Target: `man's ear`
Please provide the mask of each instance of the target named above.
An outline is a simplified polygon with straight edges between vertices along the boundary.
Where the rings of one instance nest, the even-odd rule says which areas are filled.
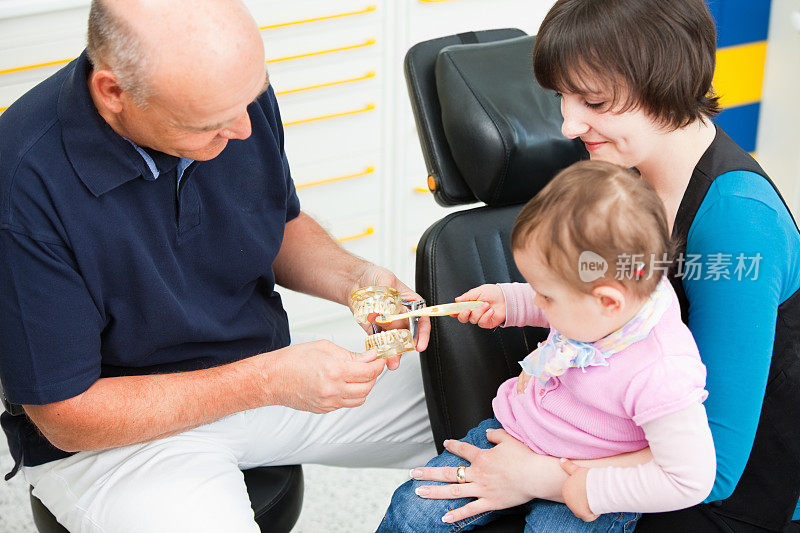
[[[123,108],[123,92],[118,82],[114,73],[106,69],[100,69],[92,72],[89,78],[89,83],[91,86],[95,97],[99,99],[103,106],[111,112],[116,114],[121,112]]]
[[[611,285],[599,285],[592,290],[592,295],[597,299],[601,306],[602,312],[604,316],[611,316],[621,311],[625,306],[625,297],[622,291]]]

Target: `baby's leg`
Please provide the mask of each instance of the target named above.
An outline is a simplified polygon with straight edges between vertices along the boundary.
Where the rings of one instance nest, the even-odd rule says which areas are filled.
[[[575,516],[565,504],[543,500],[536,500],[527,505],[531,507],[526,517],[525,533],[556,533],[560,532],[581,533],[633,533],[637,520],[641,517],[639,513],[609,513],[601,515],[595,520],[591,522],[585,522]]]
[[[475,498],[443,499],[427,499],[416,495],[415,488],[426,485],[441,485],[446,483],[431,481],[420,481],[411,479],[399,487],[392,496],[390,506],[379,528],[378,533],[398,532],[419,533],[440,531],[444,532],[465,531],[489,522],[505,511],[492,511],[480,514],[455,523],[444,523],[441,519],[448,511],[464,506]],[[485,450],[494,446],[486,437],[486,429],[502,427],[495,419],[488,419],[469,432],[462,442],[467,442]],[[426,466],[447,467],[469,466],[469,462],[445,450],[442,454],[429,461]]]

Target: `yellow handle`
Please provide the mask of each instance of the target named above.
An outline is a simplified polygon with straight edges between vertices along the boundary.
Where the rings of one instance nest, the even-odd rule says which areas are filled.
[[[351,12],[307,19],[265,26],[258,28],[261,30],[265,30],[292,25],[319,21],[336,18],[369,13],[376,10],[377,6],[372,5],[362,10]],[[347,50],[372,45],[376,43],[376,39],[372,38],[361,44],[314,52],[281,58],[278,58],[265,61],[268,63],[284,61],[293,59]],[[10,74],[12,73],[58,65],[65,64],[73,60],[74,58],[63,59],[0,70],[0,75]]]
[[[331,178],[324,179],[316,181],[304,183],[296,186],[296,189],[300,189],[307,188],[350,179],[361,177],[372,173],[376,170],[374,166],[367,166],[362,172]]]
[[[360,239],[372,235],[375,231],[374,227],[368,226],[363,232],[356,234],[344,237],[339,238],[337,242],[345,242]]]
[[[484,301],[473,301],[459,302],[437,305],[429,307],[424,307],[417,310],[399,314],[389,315],[380,315],[375,319],[375,323],[382,324],[388,323],[405,318],[419,316],[447,316],[459,313],[464,310],[473,309],[478,307],[485,303]]]
[[[377,9],[377,5],[370,5],[361,10],[324,16],[298,20],[259,27],[259,30],[269,30],[289,26],[339,18],[360,15],[372,12]]]
[[[64,59],[58,60],[42,63],[23,66],[0,70],[0,75],[2,75],[29,70],[51,66],[63,64],[67,63],[73,60],[75,58]]]
[[[0,107],[0,114],[6,110],[7,110],[9,106],[4,106],[6,107]]]
[[[375,38],[371,38],[363,42],[358,44],[312,52],[290,56],[272,59],[268,59],[266,62],[267,64],[297,59],[325,54],[351,50],[375,45],[377,41]]]
[[[363,76],[330,82],[304,87],[287,90],[276,92],[276,96],[281,96],[294,93],[311,90],[329,87],[339,85],[361,81],[375,77],[376,75],[375,71],[369,71]]]
[[[327,115],[298,120],[290,122],[284,123],[284,127],[293,126],[318,121],[342,117],[371,111],[375,109],[375,103],[370,103],[360,109]]]
[[[414,192],[419,193],[427,194],[431,192],[427,187],[414,187],[413,190]]]

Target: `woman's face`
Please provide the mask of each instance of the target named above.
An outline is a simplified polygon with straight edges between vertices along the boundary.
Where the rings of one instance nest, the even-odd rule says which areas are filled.
[[[610,103],[611,97],[601,91],[585,93],[560,93],[562,118],[562,134],[570,139],[579,138],[584,142],[592,160],[606,161],[628,168],[638,166],[658,150],[660,138],[664,130],[639,108],[621,111],[619,106],[612,108]]]

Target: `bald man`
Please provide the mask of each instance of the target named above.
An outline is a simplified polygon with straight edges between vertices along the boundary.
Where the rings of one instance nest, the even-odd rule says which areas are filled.
[[[345,304],[354,288],[371,285],[394,285],[409,299],[419,298],[390,272],[346,253],[300,207],[283,148],[283,131],[274,92],[268,84],[262,40],[250,14],[238,0],[94,0],[91,7],[87,51],[20,99],[0,117],[0,374],[9,410],[0,418],[16,463],[41,500],[70,531],[257,531],[240,470],[257,466],[313,462],[357,466],[410,466],[423,463],[434,453],[418,367],[398,362],[351,351],[327,341],[290,345],[288,323],[275,284]],[[429,325],[422,323],[417,348],[427,345]]]

